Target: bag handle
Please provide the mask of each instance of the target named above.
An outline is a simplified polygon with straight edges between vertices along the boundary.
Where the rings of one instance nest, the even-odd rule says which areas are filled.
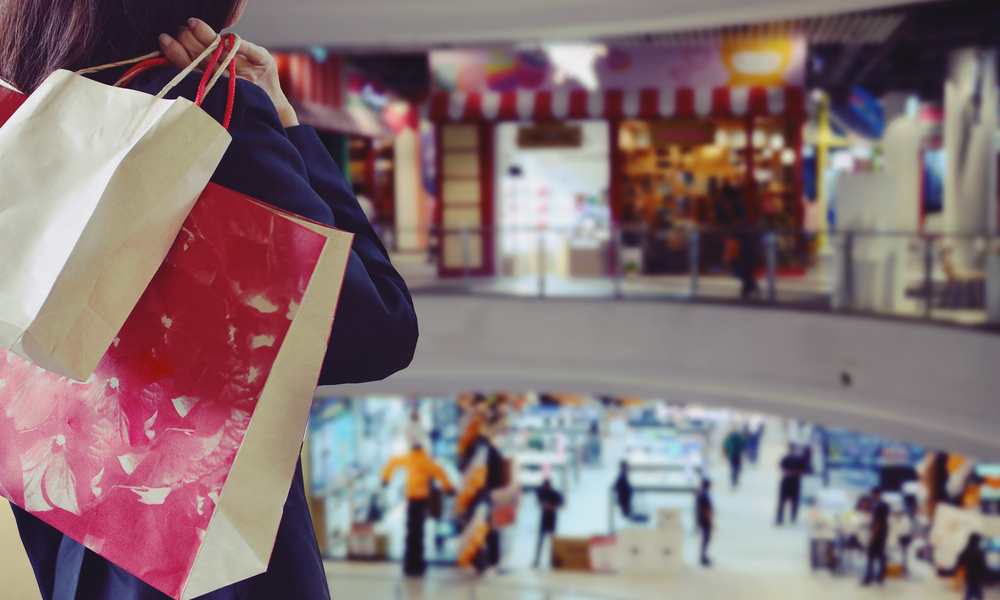
[[[77,75],[84,75],[99,72],[113,68],[138,63],[142,63],[159,58],[161,54],[159,50],[143,56],[88,68],[76,71]],[[160,93],[160,98],[188,74],[194,70],[198,65],[217,49],[221,42],[221,36],[217,36],[215,40],[187,67],[181,71],[181,74],[167,85]]]
[[[157,94],[156,98],[162,98],[174,87],[178,84],[200,64],[211,55],[210,65],[203,77],[203,82],[199,87],[199,97],[196,102],[200,107],[203,96],[209,92],[224,70],[231,65],[243,40],[238,35],[230,33],[225,35],[218,35],[201,54],[186,67]],[[128,71],[115,85],[120,87],[147,68],[161,64],[167,64],[166,59],[162,57],[160,52],[156,51],[139,57],[75,71],[79,75],[90,74],[121,66],[140,63]],[[215,67],[224,47],[230,50],[221,66],[220,72],[208,80]]]
[[[228,68],[232,76],[230,80],[235,79],[235,58],[242,41],[238,35],[230,33],[225,35],[219,35],[200,56],[193,61],[162,89],[156,98],[162,98],[174,87],[179,83],[212,53],[212,57],[199,85],[197,98],[195,103],[200,106],[204,97],[212,88],[223,72]],[[224,48],[230,49],[216,74],[212,75]]]
[[[196,105],[200,107],[205,97],[223,73],[228,69],[230,77],[226,109],[222,124],[227,130],[230,122],[235,98],[236,66],[235,59],[242,41],[237,34],[219,35],[204,51],[172,80],[166,84],[156,97],[161,99],[174,87],[196,68],[203,61],[208,59],[208,65],[201,79],[195,101]],[[139,74],[155,66],[168,65],[169,61],[157,52],[138,58],[93,68],[85,71],[93,72],[127,64],[138,63],[124,74],[113,86],[120,87],[126,85]],[[224,49],[228,49],[228,54],[220,66],[219,60]],[[220,67],[213,77],[217,65]]]

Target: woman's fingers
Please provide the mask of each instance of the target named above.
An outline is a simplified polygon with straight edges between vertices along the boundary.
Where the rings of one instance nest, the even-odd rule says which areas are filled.
[[[202,51],[212,43],[217,38],[217,33],[207,24],[199,19],[193,18],[188,20],[188,28],[191,32],[194,38],[201,46]]]
[[[160,34],[159,40],[161,51],[173,67],[182,69],[188,66],[192,60],[188,50],[177,40],[166,34]]]
[[[257,66],[265,66],[271,58],[268,52],[263,48],[255,44],[242,40],[238,55],[243,57],[249,64]]]

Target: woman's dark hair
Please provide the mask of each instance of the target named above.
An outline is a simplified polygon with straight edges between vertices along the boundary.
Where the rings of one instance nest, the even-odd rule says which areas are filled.
[[[240,6],[242,0],[0,0],[0,76],[30,94],[50,73],[60,68],[75,70],[137,57],[158,50],[158,35],[162,33],[174,34],[191,17],[200,18],[217,31],[227,25]]]

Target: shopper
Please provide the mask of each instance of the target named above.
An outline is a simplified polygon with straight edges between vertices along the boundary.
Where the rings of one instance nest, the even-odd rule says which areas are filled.
[[[764,433],[765,426],[763,418],[755,415],[749,421],[744,430],[747,446],[746,454],[748,459],[752,464],[756,464],[758,459],[760,443]]]
[[[966,587],[965,600],[983,600],[983,587],[988,572],[984,553],[981,547],[982,537],[977,533],[973,533],[969,537],[967,545],[958,558],[956,568],[963,567],[965,571],[965,579]]]
[[[787,453],[780,462],[780,467],[783,474],[780,485],[776,525],[782,525],[784,520],[784,511],[786,503],[790,504],[790,518],[792,523],[796,522],[800,500],[801,486],[801,478],[808,471],[804,456],[798,452],[794,444],[789,444]]]
[[[417,338],[417,321],[405,283],[397,273],[342,174],[311,126],[299,126],[294,110],[281,91],[275,60],[262,47],[247,43],[241,46],[236,62],[237,82],[230,126],[231,143],[210,181],[278,208],[355,234],[319,384],[326,385],[381,380],[410,363]],[[68,0],[61,2],[0,1],[0,77],[31,93],[46,76],[58,69],[75,70],[134,58],[161,48],[172,65],[150,68],[127,85],[137,92],[157,94],[216,37],[215,31],[235,25],[247,4],[247,0],[208,0],[196,3],[171,0]],[[31,514],[14,507],[20,535],[44,596],[51,597],[53,589],[75,600],[164,600],[166,596]],[[267,572],[204,596],[204,600],[239,597],[317,600],[331,597],[309,510],[300,464],[291,480]],[[166,96],[195,100],[201,75],[195,72],[184,79]],[[226,112],[226,93],[213,91],[201,106],[219,122]],[[111,85],[129,69],[126,65],[90,77]],[[122,119],[142,119],[141,115],[123,113]],[[225,78],[216,89],[225,89]]]
[[[425,448],[432,448],[430,438],[421,421],[418,408],[415,404],[411,410],[410,416],[404,428],[404,436],[408,445],[420,445]]]
[[[888,532],[889,506],[881,499],[881,491],[877,488],[872,491],[870,509],[872,513],[871,528],[871,535],[869,543],[866,570],[862,585],[868,585],[874,581],[881,584],[884,580],[886,568],[886,546],[888,538]],[[874,571],[876,562],[879,565],[877,575]]]
[[[749,223],[745,221],[735,234],[738,244],[737,256],[733,263],[733,272],[741,282],[741,299],[747,301],[759,293],[756,277],[757,259],[759,251],[759,235]]]
[[[601,452],[601,447],[600,426],[598,420],[594,418],[591,422],[588,430],[586,446],[586,459],[584,462],[588,464],[596,464],[600,462]]]
[[[446,493],[452,493],[453,489],[443,470],[428,456],[420,445],[415,444],[407,455],[396,457],[390,460],[383,471],[382,480],[383,486],[387,486],[395,470],[401,467],[407,469],[407,497],[408,503],[406,536],[404,562],[404,573],[409,576],[419,577],[423,575],[426,568],[424,557],[424,527],[427,515],[428,503],[434,479],[438,481]]]
[[[535,557],[533,565],[538,569],[545,536],[553,536],[556,530],[557,512],[564,504],[563,495],[553,488],[550,478],[546,477],[537,492],[538,501],[541,511],[541,518]]]
[[[707,478],[702,480],[701,488],[696,498],[697,524],[702,534],[701,553],[701,564],[704,566],[710,566],[711,562],[707,555],[707,549],[709,545],[714,524],[714,512],[710,494],[711,481]]]
[[[731,485],[734,490],[738,485],[742,464],[742,457],[746,447],[746,442],[742,432],[738,427],[734,425],[725,439],[723,443],[723,453],[730,465]]]
[[[628,477],[629,467],[627,461],[621,461],[619,474],[615,482],[614,487],[617,497],[618,504],[624,517],[631,520],[632,518],[632,500],[633,490]]]

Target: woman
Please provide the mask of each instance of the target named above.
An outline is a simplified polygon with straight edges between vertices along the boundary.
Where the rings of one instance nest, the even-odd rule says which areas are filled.
[[[237,59],[236,99],[229,130],[233,140],[211,181],[277,207],[356,234],[320,380],[322,385],[379,380],[409,365],[418,335],[411,297],[334,162],[311,127],[298,125],[294,110],[281,92],[274,60],[262,48],[245,43]],[[0,3],[0,76],[30,93],[51,71],[61,68],[76,70],[144,55],[160,47],[173,66],[154,68],[138,76],[128,87],[155,94],[215,38],[215,31],[237,23],[247,0],[6,0]],[[14,507],[20,532],[44,600],[166,600],[166,596],[27,513]],[[293,480],[267,572],[202,597],[209,600],[296,598],[300,600],[329,599],[329,590],[309,513],[300,464]],[[203,109],[220,121],[226,108],[225,92],[208,94]],[[200,74],[191,74],[167,96],[194,99]],[[95,78],[110,84],[123,74],[125,67],[98,74]]]

